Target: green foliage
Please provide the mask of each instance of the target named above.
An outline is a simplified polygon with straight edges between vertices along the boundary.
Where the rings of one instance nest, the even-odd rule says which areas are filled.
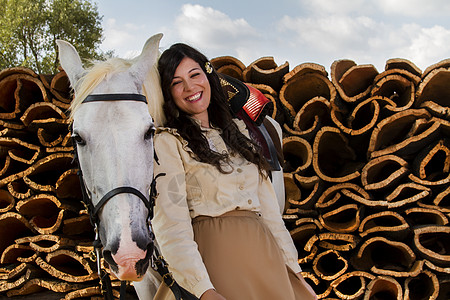
[[[99,47],[102,40],[103,30],[101,26],[102,16],[99,15],[97,5],[89,0],[0,0],[0,69],[17,66],[23,66],[28,67],[41,74],[55,73],[58,65],[56,39],[63,39],[73,44],[77,49],[82,59],[100,59],[106,55],[100,52]]]

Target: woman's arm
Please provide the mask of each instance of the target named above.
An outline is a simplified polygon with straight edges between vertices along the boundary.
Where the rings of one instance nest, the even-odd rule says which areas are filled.
[[[159,160],[159,164],[154,164],[154,174],[164,173],[166,175],[158,177],[157,182],[157,190],[159,194],[156,200],[152,224],[156,238],[162,254],[169,265],[169,269],[178,283],[199,298],[206,290],[214,288],[210,280],[205,266],[194,239],[192,223],[186,198],[186,190],[185,173],[182,156],[184,152],[181,142],[173,135],[167,132],[163,132],[155,136],[155,150]]]
[[[215,289],[210,289],[204,292],[200,298],[200,300],[226,300],[226,298],[225,298],[214,290]]]

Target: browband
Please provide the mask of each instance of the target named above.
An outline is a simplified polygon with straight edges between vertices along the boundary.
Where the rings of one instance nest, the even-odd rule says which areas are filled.
[[[103,101],[117,101],[126,100],[135,101],[139,101],[147,103],[146,97],[144,95],[140,94],[128,93],[130,94],[99,94],[89,95],[84,99],[82,103],[90,102]]]

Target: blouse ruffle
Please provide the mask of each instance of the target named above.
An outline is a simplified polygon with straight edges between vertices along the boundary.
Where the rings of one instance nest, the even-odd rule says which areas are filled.
[[[182,146],[182,149],[189,153],[191,156],[195,158],[196,156],[194,152],[192,150],[188,145],[188,141],[181,136],[177,129],[168,127],[158,127],[156,130],[156,134],[159,134],[163,132],[167,132],[177,138],[180,142]]]

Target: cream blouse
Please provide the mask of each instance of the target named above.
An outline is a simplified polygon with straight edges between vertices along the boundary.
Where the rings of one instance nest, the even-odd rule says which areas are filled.
[[[298,255],[290,235],[286,228],[279,212],[279,208],[274,190],[269,179],[260,177],[257,166],[239,156],[232,156],[230,165],[225,166],[232,172],[225,175],[209,164],[200,162],[194,159],[194,153],[187,145],[187,141],[180,136],[175,129],[159,128],[155,137],[154,146],[160,164],[154,163],[154,175],[161,173],[167,174],[157,178],[157,190],[159,195],[156,201],[152,223],[153,229],[162,254],[167,262],[175,279],[180,285],[194,293],[198,298],[207,290],[213,287],[194,239],[191,220],[197,216],[203,215],[210,216],[218,216],[233,210],[248,210],[260,213],[264,222],[269,228],[279,245],[287,265],[296,273],[301,271],[297,261]],[[209,142],[211,149],[221,153],[228,152],[226,145],[220,135],[220,130],[211,128],[204,128],[204,134]],[[248,132],[243,121],[235,119],[236,123],[241,131],[248,137]]]

